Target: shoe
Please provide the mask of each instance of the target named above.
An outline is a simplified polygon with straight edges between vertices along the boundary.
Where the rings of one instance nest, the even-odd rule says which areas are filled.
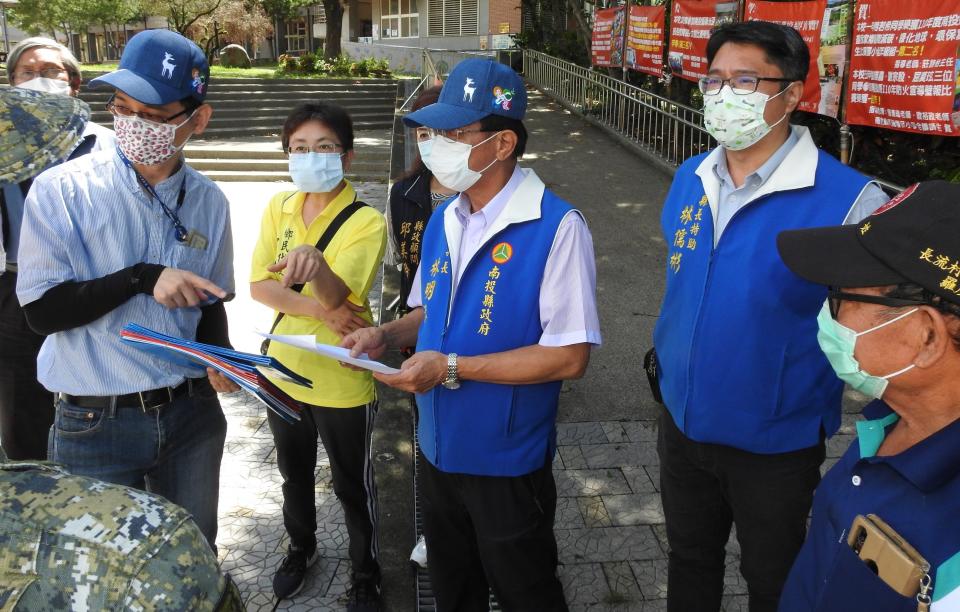
[[[354,573],[351,579],[351,585],[342,600],[346,603],[347,612],[380,612],[380,592],[379,575]]]
[[[308,555],[305,550],[291,546],[287,554],[273,578],[273,587],[276,597],[281,600],[293,597],[301,590],[304,584],[307,570],[318,560],[318,553],[316,549]]]
[[[410,555],[410,561],[421,568],[426,569],[427,567],[427,549],[425,541],[425,537],[421,535],[418,540]]]

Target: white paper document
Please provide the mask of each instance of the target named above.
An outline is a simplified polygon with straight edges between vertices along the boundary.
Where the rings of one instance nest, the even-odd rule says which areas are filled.
[[[350,356],[350,349],[324,344],[317,343],[313,335],[281,335],[256,332],[260,335],[271,340],[289,345],[365,369],[384,374],[397,374],[400,370],[371,359],[365,353],[356,358]]]

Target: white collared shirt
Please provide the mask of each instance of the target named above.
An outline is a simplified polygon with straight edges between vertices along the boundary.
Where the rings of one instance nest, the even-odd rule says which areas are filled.
[[[561,222],[548,256],[539,298],[540,321],[544,331],[538,343],[542,346],[565,346],[582,343],[602,344],[596,302],[596,270],[592,237],[582,216],[578,211],[570,211]],[[490,238],[506,226],[515,214],[531,214],[538,219],[544,185],[533,171],[518,166],[505,186],[479,211],[471,213],[468,198],[460,196],[445,209],[443,219],[454,272],[451,291],[454,296],[463,272],[461,262],[468,262]],[[422,306],[421,270],[418,266],[407,304],[413,309]]]

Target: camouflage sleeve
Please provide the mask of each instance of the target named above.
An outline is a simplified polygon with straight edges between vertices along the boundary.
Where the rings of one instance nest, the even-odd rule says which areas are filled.
[[[218,608],[224,595],[229,593],[231,583],[220,572],[216,558],[195,523],[190,519],[184,519],[172,532],[160,549],[144,562],[132,581],[125,602],[126,609],[177,612],[188,611],[241,610],[242,606],[235,608]]]

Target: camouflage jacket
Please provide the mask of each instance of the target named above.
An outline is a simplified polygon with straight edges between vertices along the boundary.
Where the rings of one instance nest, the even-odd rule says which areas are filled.
[[[234,583],[220,573],[216,559],[188,512],[156,495],[69,474],[54,466],[37,463],[0,463],[0,612],[68,610],[205,611],[231,612],[244,609]]]

